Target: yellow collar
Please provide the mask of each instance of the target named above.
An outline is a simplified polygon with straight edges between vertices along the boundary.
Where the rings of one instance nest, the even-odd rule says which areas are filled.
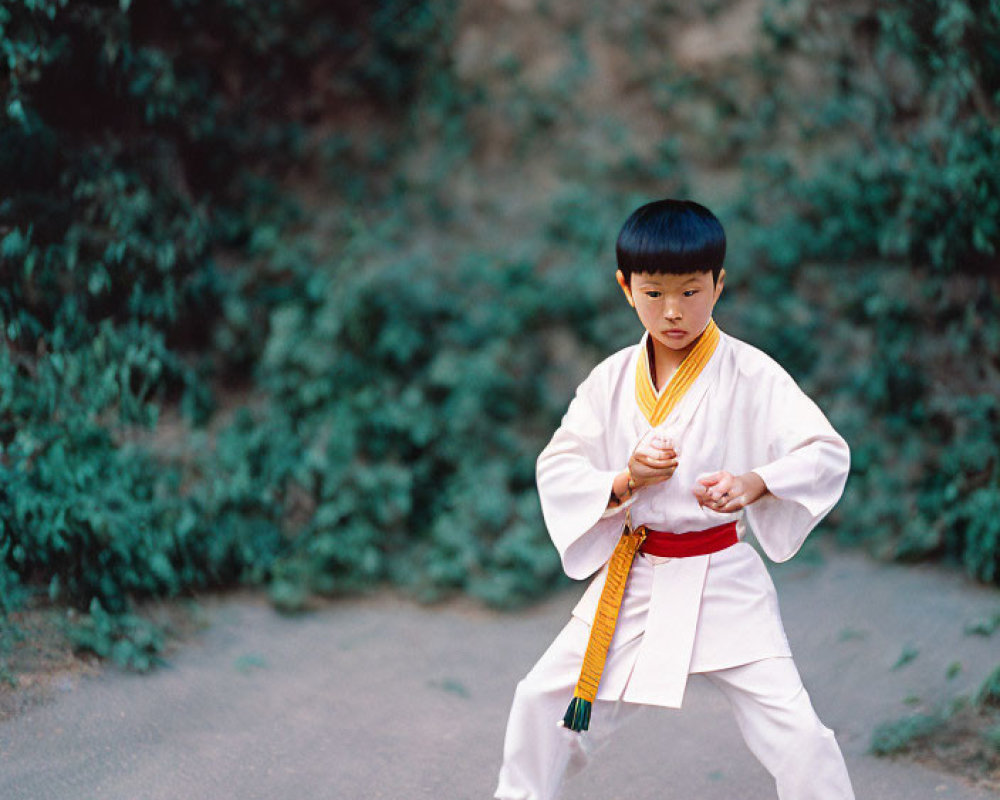
[[[716,348],[720,338],[720,333],[715,321],[711,319],[691,350],[680,364],[658,397],[652,380],[648,361],[649,355],[646,347],[640,348],[639,359],[636,372],[636,398],[639,406],[651,426],[656,427],[663,422],[680,401],[708,363]]]

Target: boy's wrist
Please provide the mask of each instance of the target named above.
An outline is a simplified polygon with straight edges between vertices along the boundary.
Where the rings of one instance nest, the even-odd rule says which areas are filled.
[[[768,489],[765,480],[755,471],[750,471],[741,476],[741,480],[746,490],[745,494],[750,498],[746,504],[748,505],[755,502],[768,493]]]
[[[629,469],[627,469],[615,476],[613,480],[609,502],[612,506],[616,506],[629,499],[636,489],[635,481]]]

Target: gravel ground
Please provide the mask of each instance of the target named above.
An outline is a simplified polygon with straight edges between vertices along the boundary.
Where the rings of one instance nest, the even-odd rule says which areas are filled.
[[[515,684],[560,628],[583,586],[578,586],[520,614],[493,613],[464,600],[426,608],[389,593],[336,603],[296,618],[281,617],[261,600],[243,597],[209,601],[204,610],[211,624],[152,675],[135,676],[112,669],[66,678],[54,699],[0,724],[0,796],[6,800],[194,800],[426,798],[461,800],[492,797],[508,706]],[[875,724],[973,692],[1000,659],[999,637],[966,636],[963,626],[1000,609],[1000,594],[938,568],[879,566],[858,555],[834,553],[818,564],[803,560],[772,568],[796,661],[823,721],[837,731],[859,798],[943,798],[967,800],[997,796],[955,778],[911,763],[876,758],[866,753]],[[707,683],[694,679],[682,711],[649,709],[637,716],[568,788],[572,800],[650,799],[753,800],[775,797],[771,781],[744,747],[723,699]]]

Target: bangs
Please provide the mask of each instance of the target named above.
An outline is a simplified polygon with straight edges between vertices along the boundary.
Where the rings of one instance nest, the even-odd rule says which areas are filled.
[[[649,203],[638,208],[626,221],[619,234],[616,245],[616,255],[619,268],[628,280],[633,272],[677,274],[711,271],[716,281],[724,261],[726,246],[725,233],[719,220],[705,207],[692,201],[667,199]]]

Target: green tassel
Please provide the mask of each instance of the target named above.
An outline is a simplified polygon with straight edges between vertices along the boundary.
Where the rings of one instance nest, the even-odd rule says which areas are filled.
[[[570,703],[562,722],[563,727],[579,732],[585,731],[589,729],[589,725],[592,706],[591,702],[579,697],[574,697]]]

